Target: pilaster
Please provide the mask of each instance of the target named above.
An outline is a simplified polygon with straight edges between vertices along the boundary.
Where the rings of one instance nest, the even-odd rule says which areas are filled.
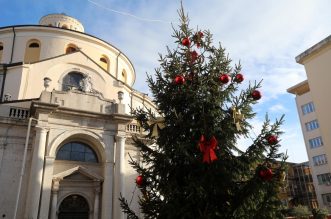
[[[115,136],[116,142],[115,155],[115,159],[114,180],[114,200],[113,207],[114,211],[113,218],[124,219],[124,214],[120,206],[120,201],[118,200],[121,194],[123,197],[125,194],[125,179],[124,181],[125,173],[125,141],[126,137],[124,133],[123,134],[119,134]]]
[[[35,126],[36,134],[35,142],[33,146],[33,150],[29,180],[29,184],[27,194],[28,194],[26,206],[26,211],[25,218],[32,219],[37,219],[39,210],[40,195],[43,177],[43,170],[45,151],[45,147],[47,134],[48,130],[43,127],[37,126],[36,128]]]

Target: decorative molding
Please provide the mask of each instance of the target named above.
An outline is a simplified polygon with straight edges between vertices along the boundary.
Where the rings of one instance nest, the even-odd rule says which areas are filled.
[[[53,182],[55,181],[62,180],[66,177],[76,173],[80,173],[85,176],[89,178],[94,181],[103,181],[104,179],[103,177],[97,174],[82,166],[77,166],[75,167],[57,174],[53,176]]]

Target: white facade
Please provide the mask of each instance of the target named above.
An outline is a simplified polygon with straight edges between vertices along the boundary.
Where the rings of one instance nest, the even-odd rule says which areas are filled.
[[[331,137],[330,133],[331,127],[331,119],[330,115],[331,107],[329,95],[331,91],[330,83],[331,79],[330,68],[331,70],[331,36],[330,36],[323,40],[296,57],[296,61],[304,66],[308,79],[288,89],[288,92],[296,95],[296,102],[302,130],[305,142],[310,165],[311,169],[319,207],[326,207],[331,213]]]
[[[135,181],[136,174],[128,163],[129,155],[135,159],[139,159],[139,154],[136,150],[131,139],[132,133],[141,134],[141,130],[130,114],[131,107],[143,106],[155,110],[155,106],[147,96],[132,89],[136,76],[133,65],[127,57],[119,50],[105,41],[84,33],[84,26],[75,19],[62,14],[52,14],[41,18],[40,25],[18,26],[0,28],[0,95],[1,101],[0,108],[0,215],[4,218],[41,218],[66,218],[71,215],[92,219],[124,218],[118,200],[121,192],[129,201],[133,199],[131,206],[139,213],[137,202],[139,190],[135,190]]]

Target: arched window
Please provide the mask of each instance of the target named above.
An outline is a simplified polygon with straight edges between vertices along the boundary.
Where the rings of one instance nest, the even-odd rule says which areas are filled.
[[[103,55],[104,56],[100,57],[99,64],[101,67],[107,71],[108,71],[109,65],[109,61],[107,57]]]
[[[68,27],[65,23],[64,25],[62,25],[63,30],[64,29],[68,29]]]
[[[91,147],[86,144],[79,142],[71,142],[64,144],[58,151],[56,155],[56,160],[65,160],[76,161],[87,162],[98,163],[98,159],[96,154]]]
[[[83,80],[85,77],[82,73],[73,71],[73,72],[68,73],[63,79],[62,84],[62,89],[63,91],[74,90],[82,90],[82,84]]]
[[[125,69],[122,70],[121,81],[122,81],[126,83],[127,83],[127,74]]]
[[[3,47],[3,43],[0,42],[0,64],[2,61]]]
[[[34,43],[29,44],[29,48],[39,48],[39,43],[33,42]]]
[[[69,44],[66,48],[66,49],[65,53],[67,54],[78,51],[78,47],[77,46],[73,44]]]
[[[31,40],[27,42],[26,46],[24,62],[27,63],[39,61],[40,57],[40,42],[37,40]]]
[[[89,217],[89,206],[85,198],[79,195],[74,194],[67,197],[62,201],[59,207],[58,215],[58,219],[78,218],[81,219],[88,219]]]

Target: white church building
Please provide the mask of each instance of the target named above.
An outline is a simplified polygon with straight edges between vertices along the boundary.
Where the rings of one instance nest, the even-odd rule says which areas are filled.
[[[139,212],[137,201],[138,189],[134,190],[136,174],[128,163],[129,158],[139,159],[139,154],[133,145],[132,134],[141,134],[141,130],[131,115],[131,108],[140,107],[156,109],[150,98],[132,88],[136,77],[134,67],[126,55],[116,47],[94,36],[84,33],[84,26],[77,20],[64,14],[51,14],[41,18],[39,25],[19,25],[0,28],[0,218],[11,219],[111,219],[124,218],[118,199],[121,192],[131,203],[132,208]]]

